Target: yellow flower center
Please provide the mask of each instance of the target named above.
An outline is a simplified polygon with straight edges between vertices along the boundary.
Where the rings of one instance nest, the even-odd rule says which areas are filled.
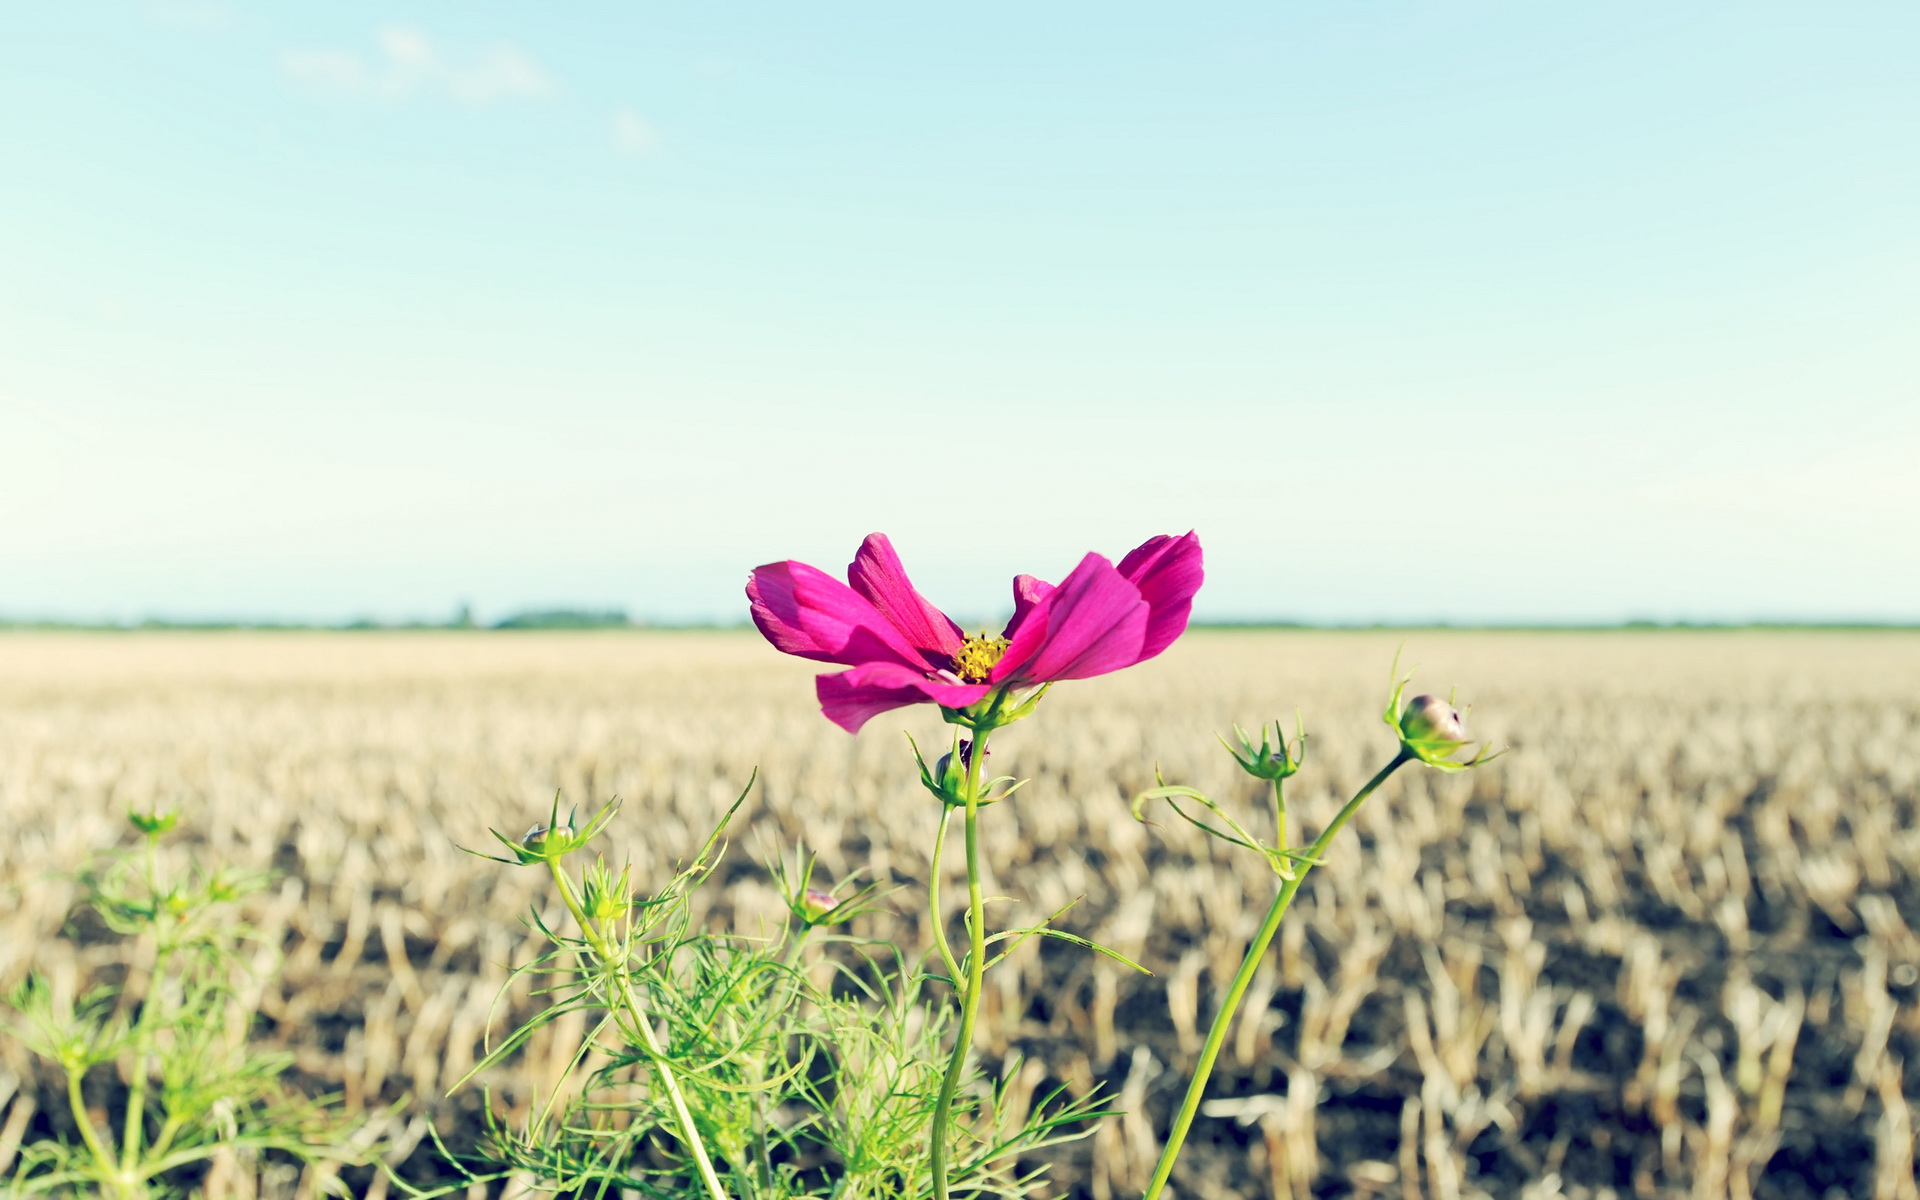
[[[966,637],[961,648],[954,658],[954,670],[964,683],[981,683],[987,680],[992,669],[1005,653],[1010,644],[1007,639],[992,636],[984,632]]]

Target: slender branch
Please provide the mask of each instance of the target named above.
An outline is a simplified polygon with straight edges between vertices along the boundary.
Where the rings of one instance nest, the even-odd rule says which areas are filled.
[[[81,1087],[82,1072],[68,1066],[65,1071],[67,1082],[67,1094],[70,1110],[83,1139],[96,1160],[102,1173],[116,1172],[108,1177],[122,1195],[130,1195],[123,1173],[117,1173],[112,1151],[103,1141],[86,1109]]]
[[[1210,1029],[1181,1106],[1175,1118],[1143,1200],[1157,1200],[1169,1179],[1176,1159],[1198,1111],[1209,1078],[1242,999],[1291,902],[1312,867],[1312,861],[1301,862],[1295,876],[1282,884],[1230,985]],[[1373,776],[1345,805],[1309,848],[1307,859],[1319,860],[1332,840],[1360,806],[1394,771],[1412,759],[1404,750]]]
[[[928,887],[929,895],[929,916],[935,946],[948,973],[948,978],[957,989],[960,985],[962,972],[948,942],[940,897],[942,855],[954,808],[943,803],[932,852]]]
[[[1275,845],[1283,849],[1287,847],[1289,838],[1286,801],[1284,795],[1284,777],[1273,779],[1273,805],[1276,834]]]
[[[763,1194],[772,1195],[775,1183],[765,1103],[766,1065],[764,1057],[753,1059],[751,1076],[753,1140],[759,1186]],[[814,927],[808,923],[799,921],[799,930],[791,936],[781,962],[783,972],[772,996],[775,1009],[786,1007],[797,991],[794,982],[802,950]]]
[[[673,1071],[664,1059],[664,1052],[633,991],[623,963],[617,963],[605,936],[584,910],[559,862],[550,858],[547,863],[569,910],[582,929],[595,953],[616,984],[620,1003],[626,1008],[630,1021],[630,1033],[637,1039],[669,1097],[682,1139],[694,1158],[699,1175],[711,1200],[730,1200],[717,1176]]]
[[[146,993],[142,999],[140,1014],[135,1026],[134,1061],[124,1122],[121,1150],[121,1168],[124,1173],[133,1171],[140,1161],[145,1124],[155,1010],[161,1002],[160,992],[165,985],[165,974],[170,962],[172,948],[163,938],[157,945],[155,963],[150,973]]]
[[[134,1033],[133,1064],[121,1143],[120,1168],[123,1174],[132,1172],[139,1161],[142,1148],[155,1010],[159,1002],[172,947],[159,926],[167,917],[159,902],[157,838],[150,834],[146,838],[144,862],[148,898],[154,905],[155,962],[150,972]]]
[[[164,1157],[172,1147],[173,1142],[183,1123],[183,1118],[177,1114],[169,1114],[153,1141],[147,1155],[145,1166],[149,1178],[157,1173],[152,1164]]]

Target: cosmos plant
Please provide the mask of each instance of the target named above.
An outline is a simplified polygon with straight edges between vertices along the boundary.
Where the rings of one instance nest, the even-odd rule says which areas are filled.
[[[978,827],[982,807],[1010,796],[1018,781],[985,776],[988,741],[995,730],[1032,714],[1052,683],[1111,673],[1157,656],[1185,631],[1194,595],[1203,582],[1202,551],[1196,535],[1153,537],[1126,555],[1119,564],[1089,552],[1057,587],[1024,574],[1013,580],[1014,613],[1000,635],[969,635],[915,590],[886,536],[874,533],[863,542],[843,584],[816,568],[790,560],[754,570],[747,588],[754,622],[773,645],[786,652],[851,668],[817,677],[816,688],[824,715],[852,733],[880,711],[931,701],[956,729],[951,750],[931,768],[915,749],[921,783],[944,806],[933,850],[929,900],[936,950],[959,994],[960,1021],[935,1107],[928,1163],[934,1200],[948,1200],[950,1189],[952,1108],[972,1044],[990,943],[1056,933],[1047,927],[989,935],[985,929]],[[938,893],[941,852],[952,814],[962,812],[968,893],[966,951],[957,957],[946,937]]]
[[[952,1105],[967,1068],[990,946],[1002,940],[1064,935],[1047,927],[988,933],[984,924],[978,830],[981,808],[1009,797],[1024,781],[986,775],[987,744],[992,731],[1033,714],[1052,684],[1121,670],[1159,655],[1183,633],[1204,574],[1198,537],[1153,536],[1115,563],[1090,552],[1057,587],[1024,574],[1013,580],[1013,615],[999,635],[969,634],[914,589],[887,537],[874,533],[863,542],[843,582],[816,568],[792,560],[756,568],[746,588],[754,623],[783,652],[848,668],[818,676],[815,691],[825,717],[853,733],[881,711],[932,702],[955,729],[950,750],[931,765],[913,748],[921,784],[943,807],[931,858],[929,897],[935,950],[958,997],[960,1019],[936,1105],[927,1153],[931,1196],[946,1200],[951,1192]],[[1245,772],[1272,785],[1273,842],[1264,841],[1198,790],[1164,783],[1135,797],[1134,816],[1158,800],[1208,834],[1260,855],[1280,880],[1274,900],[1216,1014],[1145,1197],[1155,1200],[1167,1185],[1240,1002],[1303,880],[1358,809],[1398,768],[1413,762],[1452,773],[1489,761],[1485,748],[1468,760],[1457,757],[1468,744],[1460,715],[1449,702],[1424,694],[1401,706],[1405,685],[1395,663],[1396,682],[1383,716],[1396,735],[1398,750],[1305,848],[1290,847],[1283,782],[1301,769],[1305,733],[1289,743],[1277,722],[1271,739],[1263,727],[1258,745],[1236,725],[1228,749]],[[938,892],[942,851],[952,815],[962,813],[968,886],[967,945],[957,956],[946,936]]]

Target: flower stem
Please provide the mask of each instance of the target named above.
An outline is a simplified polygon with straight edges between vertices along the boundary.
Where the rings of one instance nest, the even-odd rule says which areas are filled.
[[[161,906],[156,835],[150,834],[145,839],[144,864],[148,898],[154,905],[155,957],[134,1029],[133,1063],[120,1150],[120,1167],[123,1175],[133,1173],[140,1159],[144,1134],[153,1032],[166,981],[172,944],[160,925],[169,918]]]
[[[133,1066],[123,1130],[120,1165],[123,1172],[132,1172],[140,1160],[145,1125],[153,1030],[157,1020],[155,1016],[169,963],[171,947],[161,938],[134,1030]]]
[[[932,1118],[930,1163],[934,1200],[948,1200],[948,1174],[949,1128],[954,1099],[972,1042],[983,985],[985,962],[985,937],[977,823],[984,761],[991,716],[998,713],[999,702],[996,698],[988,720],[975,727],[975,736],[967,759],[966,802],[964,813],[964,830],[969,899],[968,916],[969,946],[960,1025],[946,1074],[943,1079]],[[944,934],[938,936],[944,950]],[[941,833],[947,824],[943,815]]]
[[[1241,1001],[1294,896],[1312,868],[1312,862],[1298,862],[1294,878],[1284,881],[1231,983],[1209,1031],[1183,1101],[1173,1123],[1143,1200],[1157,1200],[1170,1178],[1173,1166],[1196,1116],[1211,1073]],[[1367,797],[1380,787],[1393,772],[1412,758],[1404,750],[1372,777],[1342,808],[1307,851],[1308,859],[1320,859],[1329,844]]]
[[[766,1064],[764,1058],[756,1057],[750,1065],[752,1094],[752,1121],[753,1147],[757,1170],[757,1180],[762,1195],[772,1195],[775,1184],[765,1100]],[[805,922],[797,922],[800,928],[792,934],[781,963],[784,973],[774,996],[775,1010],[783,1009],[790,1003],[798,990],[794,983],[794,974],[798,972],[801,953],[813,927]]]
[[[953,807],[942,804],[932,853],[928,887],[930,923],[935,946],[948,973],[948,977],[955,989],[960,987],[961,970],[948,942],[940,897],[941,861],[953,811]]]
[[[112,1166],[113,1156],[103,1143],[87,1112],[81,1088],[81,1072],[69,1066],[66,1070],[67,1093],[70,1109],[84,1141],[92,1151],[103,1169]]]
[[[584,910],[558,860],[549,857],[547,863],[568,908],[585,934],[590,945],[616,984],[619,1002],[626,1010],[631,1028],[629,1033],[638,1041],[667,1093],[679,1127],[681,1139],[691,1153],[710,1200],[730,1200],[718,1178],[675,1076],[664,1058],[664,1052],[632,989],[623,960],[617,961],[605,936]]]

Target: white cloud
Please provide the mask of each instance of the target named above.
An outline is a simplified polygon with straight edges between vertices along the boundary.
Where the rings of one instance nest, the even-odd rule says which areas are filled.
[[[630,109],[621,109],[616,113],[613,123],[613,135],[616,146],[624,152],[631,154],[641,154],[650,150],[657,144],[658,138],[654,128],[637,113]]]
[[[375,50],[369,53],[332,49],[290,50],[282,56],[282,68],[291,79],[316,90],[342,96],[394,100],[417,94],[442,94],[474,107],[500,100],[545,98],[555,91],[553,82],[529,56],[510,44],[500,43],[463,54],[449,54],[418,29],[387,25],[377,31]]]

